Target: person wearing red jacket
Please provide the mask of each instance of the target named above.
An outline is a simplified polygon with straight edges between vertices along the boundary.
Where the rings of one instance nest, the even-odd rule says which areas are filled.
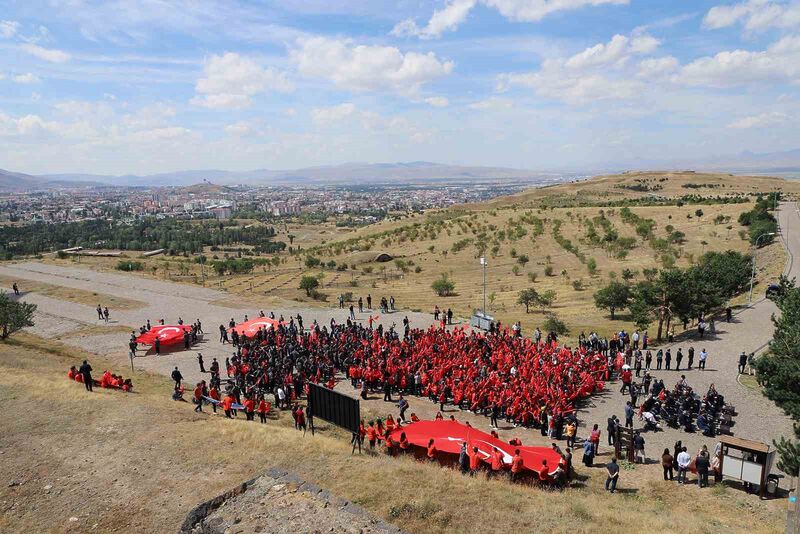
[[[267,422],[267,415],[271,410],[271,405],[262,397],[259,403],[258,408],[259,417],[262,424]]]
[[[194,412],[202,412],[202,404],[203,386],[202,382],[196,384],[196,386],[193,392],[193,400],[196,405]]]
[[[246,416],[246,420],[250,421],[254,420],[255,407],[255,403],[254,399],[250,398],[246,398],[243,403],[245,414]]]
[[[298,407],[297,412],[297,420],[298,430],[302,430],[305,432],[307,428],[306,417],[302,407]]]
[[[503,456],[501,451],[497,447],[493,447],[493,452],[491,456],[491,465],[490,463],[491,470],[490,472],[491,476],[495,476],[499,475],[503,468]]]
[[[235,400],[231,394],[227,394],[222,401],[221,405],[224,411],[226,418],[232,418],[232,406]]]
[[[524,466],[524,462],[520,454],[520,450],[516,449],[514,455],[512,459],[511,468],[511,481],[516,482],[520,480]]]
[[[469,458],[469,463],[470,473],[471,477],[476,475],[480,468],[480,463],[479,451],[477,447],[473,447],[472,452]]]
[[[545,484],[550,482],[549,468],[547,466],[547,460],[543,458],[542,462],[542,466],[538,472],[538,476],[540,483]]]
[[[428,461],[436,461],[436,456],[437,450],[434,444],[434,440],[432,437],[429,441],[427,448],[427,457]]]
[[[366,436],[370,446],[370,450],[374,450],[377,439],[377,431],[374,425],[374,421],[370,421],[367,429],[366,430]]]
[[[214,386],[213,385],[209,392],[209,397],[217,402],[213,402],[211,403],[213,412],[216,414],[216,411],[217,405],[220,400],[220,397],[218,389]]]

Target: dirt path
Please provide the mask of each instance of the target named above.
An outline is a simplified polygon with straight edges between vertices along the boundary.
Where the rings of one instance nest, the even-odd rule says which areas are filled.
[[[201,343],[192,351],[179,350],[156,357],[152,355],[136,358],[135,367],[168,375],[177,365],[189,383],[208,377],[199,372],[196,357],[198,351],[202,352],[207,366],[215,356],[221,361],[233,351],[217,342],[218,327],[233,318],[238,322],[247,314],[254,318],[259,310],[247,307],[231,308],[231,295],[217,290],[110,273],[101,273],[79,268],[69,268],[38,263],[20,263],[0,267],[0,275],[17,280],[25,292],[25,279],[146,302],[146,307],[134,310],[111,310],[111,325],[98,320],[93,306],[61,301],[33,292],[23,295],[25,300],[40,305],[34,333],[49,337],[59,337],[62,341],[111,358],[122,368],[130,365],[127,356],[127,335],[118,326],[139,327],[148,319],[155,325],[160,317],[173,324],[181,317],[189,324],[199,317],[207,333]],[[738,353],[759,351],[769,341],[773,328],[770,317],[777,309],[771,301],[761,299],[752,307],[738,312],[731,323],[717,322],[716,333],[700,341],[690,331],[671,346],[672,352],[694,346],[697,355],[703,347],[710,353],[706,371],[653,371],[670,389],[683,373],[694,389],[702,394],[712,382],[739,411],[733,430],[737,436],[771,443],[772,438],[791,432],[791,421],[770,401],[757,392],[742,386],[737,380]],[[626,397],[619,393],[619,384],[611,383],[603,394],[592,396],[578,414],[585,426],[579,430],[580,437],[586,435],[591,424],[598,423],[605,434],[605,421],[612,414],[622,417]],[[800,253],[800,215],[795,204],[783,203],[778,214],[790,259],[788,271],[793,277],[800,273],[800,263],[790,260]],[[672,429],[646,436],[648,457],[657,457],[661,451],[679,439],[694,450],[704,444],[713,446],[714,440]],[[301,313],[307,326],[315,320],[326,325],[333,318],[340,322],[347,320],[347,311],[336,308],[284,308],[263,310],[287,317]],[[530,444],[548,444],[548,440],[535,431],[507,426],[500,431],[502,437],[518,436]],[[421,418],[432,418],[439,407],[425,399],[410,398],[410,412],[416,412]],[[394,404],[385,403],[379,398],[364,402],[364,408],[375,414],[397,413]],[[488,428],[488,418],[454,410],[449,412],[479,428]],[[427,314],[407,312],[413,326],[428,327],[432,318]],[[401,324],[405,311],[379,317],[379,322],[388,327],[393,323]],[[337,389],[354,396],[358,393],[346,383],[340,383]],[[357,314],[358,320],[367,321],[369,313]],[[763,295],[764,288],[756,288],[757,295]],[[225,302],[225,307],[214,303]]]

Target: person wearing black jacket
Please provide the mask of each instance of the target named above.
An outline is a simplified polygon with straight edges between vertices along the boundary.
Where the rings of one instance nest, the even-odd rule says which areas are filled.
[[[608,443],[609,446],[614,446],[615,442],[616,431],[618,426],[618,421],[616,415],[612,415],[607,421]]]
[[[181,382],[183,379],[182,375],[178,369],[177,365],[171,374],[172,379],[175,381],[175,389],[179,389],[181,385]]]
[[[93,390],[93,380],[91,375],[92,369],[87,360],[84,360],[82,364],[79,369],[79,371],[82,375],[84,384],[87,391],[92,392]]]
[[[710,464],[708,457],[705,451],[702,451],[698,456],[695,461],[695,465],[697,470],[698,476],[698,484],[700,488],[706,487],[709,485],[708,480],[708,476]]]

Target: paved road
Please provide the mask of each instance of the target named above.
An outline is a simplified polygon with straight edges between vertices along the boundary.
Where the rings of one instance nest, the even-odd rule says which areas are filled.
[[[93,306],[64,302],[33,293],[24,294],[24,299],[40,305],[34,333],[50,337],[61,337],[62,341],[117,360],[120,370],[127,366],[127,333],[110,327],[124,325],[132,328],[142,324],[149,318],[154,325],[162,316],[169,324],[181,316],[188,324],[199,317],[208,333],[207,340],[196,349],[203,352],[207,365],[213,357],[224,359],[230,350],[217,342],[217,325],[226,324],[232,316],[239,322],[247,312],[252,318],[259,310],[227,307],[214,303],[224,299],[230,301],[230,295],[218,290],[111,273],[99,273],[80,268],[70,268],[38,263],[20,263],[0,267],[0,274],[18,279],[24,291],[24,280],[36,280],[52,284],[134,299],[150,303],[146,308],[126,311],[112,310],[113,322],[106,333],[102,333],[105,324],[97,320]],[[791,433],[791,421],[771,402],[758,393],[742,386],[737,380],[737,359],[741,351],[754,352],[762,349],[769,340],[773,330],[770,316],[778,310],[771,301],[760,299],[753,306],[737,313],[731,323],[717,322],[717,333],[699,341],[692,333],[670,345],[674,354],[678,347],[694,346],[698,355],[704,347],[710,355],[706,371],[652,372],[670,388],[683,373],[696,391],[704,392],[712,382],[738,410],[734,431],[737,436],[769,442],[775,437]],[[585,427],[579,431],[582,436],[588,433],[587,427],[596,422],[605,430],[605,421],[612,414],[622,416],[625,397],[618,392],[619,384],[611,383],[605,393],[593,397],[579,413]],[[190,383],[206,377],[200,374],[194,350],[136,358],[135,367],[168,375],[176,364]],[[646,435],[648,456],[657,457],[662,449],[680,439],[694,450],[705,444],[712,446],[715,441],[698,434],[688,434],[668,428],[666,432]],[[800,214],[795,203],[783,203],[779,212],[783,240],[792,259],[800,251]],[[301,313],[308,325],[315,319],[321,323],[328,323],[333,316],[338,321],[346,320],[346,312],[338,309],[294,308],[268,310],[287,317]],[[519,436],[527,443],[540,444],[547,442],[537,432],[508,428],[500,432],[502,437]],[[423,399],[411,398],[411,410],[423,417],[432,417],[438,407]],[[379,413],[395,412],[394,405],[371,399],[365,406]],[[430,315],[409,312],[408,316],[414,326],[428,326],[431,321]],[[457,418],[470,420],[475,427],[488,428],[488,419],[458,412]],[[800,263],[789,259],[786,272],[800,279]],[[384,324],[401,323],[404,312],[379,318]],[[101,326],[101,334],[95,328],[85,336],[79,332],[88,326]],[[339,389],[353,395],[354,391],[346,384],[340,384]],[[764,287],[756,287],[755,295],[763,295]],[[358,320],[366,320],[369,314],[361,314]]]

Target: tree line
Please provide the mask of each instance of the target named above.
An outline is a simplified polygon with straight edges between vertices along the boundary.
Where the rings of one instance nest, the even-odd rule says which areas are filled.
[[[647,329],[653,323],[657,324],[656,339],[661,340],[674,322],[679,321],[683,322],[702,317],[726,303],[731,298],[745,290],[749,283],[751,272],[751,257],[734,251],[710,252],[703,255],[695,265],[684,269],[676,267],[660,271],[648,270],[644,273],[645,279],[635,284],[614,280],[594,294],[596,308],[608,310],[614,320],[618,311],[627,309],[635,325],[642,330]]]
[[[97,220],[63,223],[41,223],[29,225],[0,227],[0,257],[7,259],[17,256],[33,255],[73,247],[127,250],[149,250],[163,248],[174,254],[193,253],[201,252],[205,246],[219,247],[237,244],[252,245],[260,252],[273,253],[285,249],[285,243],[273,240],[276,234],[273,226],[252,226],[242,227],[231,221],[222,222],[212,221],[197,222],[173,219],[146,218],[130,223],[117,221]]]

